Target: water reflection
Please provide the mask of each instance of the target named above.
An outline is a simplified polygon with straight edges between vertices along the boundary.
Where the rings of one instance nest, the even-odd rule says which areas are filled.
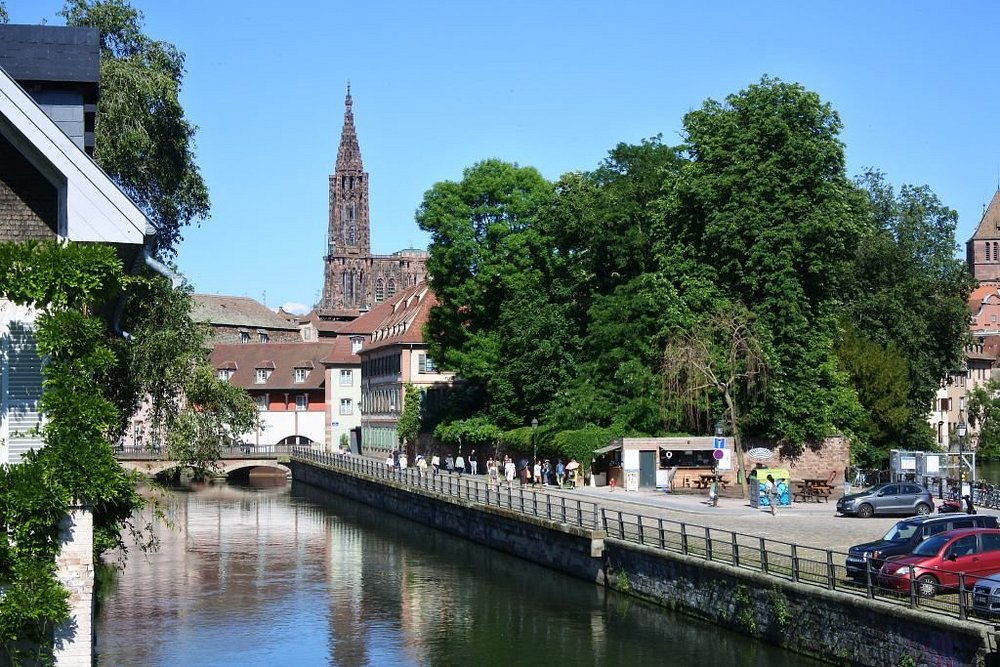
[[[496,664],[649,665],[704,662],[707,650],[716,664],[745,666],[816,663],[470,543],[300,484],[290,488],[255,489],[218,486],[173,494],[164,506],[176,530],[158,528],[161,550],[147,557],[133,552],[128,568],[104,604],[97,628],[101,665],[492,665]]]

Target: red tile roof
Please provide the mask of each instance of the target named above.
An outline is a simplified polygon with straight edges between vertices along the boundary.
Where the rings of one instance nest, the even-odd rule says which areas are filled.
[[[370,311],[364,314],[338,331],[339,336],[366,336],[366,341],[361,350],[365,351],[396,344],[420,344],[424,342],[422,331],[424,325],[427,321],[430,309],[437,304],[436,298],[426,282],[420,282],[377,305]]]
[[[247,344],[219,344],[211,351],[210,361],[215,369],[234,371],[230,378],[231,383],[248,389],[267,390],[289,389],[294,390],[314,389],[324,386],[325,363],[360,364],[360,358],[350,353],[350,342],[344,341]],[[304,382],[295,382],[294,371],[297,367],[311,369]],[[256,383],[256,372],[258,368],[271,369],[270,375],[265,383]]]

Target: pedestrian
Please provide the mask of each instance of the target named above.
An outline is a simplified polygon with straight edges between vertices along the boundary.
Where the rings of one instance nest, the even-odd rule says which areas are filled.
[[[466,470],[466,463],[464,458],[460,452],[455,461],[455,469],[460,477]]]
[[[390,471],[394,469],[394,464],[393,459],[391,454],[388,454],[385,463],[388,470],[390,470]]]
[[[551,475],[552,473],[551,468],[551,464],[550,460],[545,460],[542,465],[542,485],[545,486],[549,485],[551,482]]]
[[[393,467],[399,469],[399,458],[400,454],[399,450],[393,450],[392,455]]]
[[[534,464],[532,472],[533,486],[537,486],[541,482],[542,472],[542,466],[540,460],[536,460]]]
[[[455,467],[455,463],[453,458],[449,453],[445,460],[445,466],[448,473],[451,474],[454,472]]]
[[[431,460],[432,472],[432,476],[437,476],[439,473],[440,462],[440,458],[437,454],[433,455]]]
[[[511,488],[512,482],[516,474],[516,466],[510,457],[506,455],[504,465],[504,475],[509,489]]]
[[[423,472],[426,470],[427,466],[426,458],[422,455],[418,454],[416,457],[416,463],[418,479],[422,476]]]
[[[489,479],[491,485],[495,486],[499,486],[499,478],[497,461],[491,456],[487,461],[487,471]]]
[[[401,452],[398,458],[397,465],[400,472],[405,472],[408,466],[408,459],[405,452]]]
[[[478,474],[478,463],[475,450],[474,449],[470,451],[469,460],[470,472],[473,476]]]
[[[768,474],[766,478],[765,491],[765,496],[767,497],[770,509],[772,515],[776,515],[777,493],[777,487],[774,479],[772,475]]]
[[[555,468],[557,486],[562,489],[564,485],[565,473],[565,466],[561,458],[558,458]]]

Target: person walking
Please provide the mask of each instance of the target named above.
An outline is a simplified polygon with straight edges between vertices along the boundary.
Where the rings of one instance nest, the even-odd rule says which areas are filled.
[[[478,463],[475,450],[473,449],[470,453],[468,462],[470,467],[470,474],[474,475],[478,475]]]
[[[533,482],[532,486],[537,486],[541,482],[542,470],[541,460],[536,460],[533,466],[532,475]]]
[[[431,460],[432,472],[432,476],[436,476],[439,474],[440,462],[440,458],[437,454],[433,455]]]
[[[454,473],[455,463],[453,458],[449,453],[445,460],[445,466],[448,473],[450,474]]]
[[[497,461],[491,456],[487,461],[487,471],[490,483],[493,486],[499,486],[498,466]]]
[[[565,474],[565,466],[561,458],[559,458],[556,463],[555,470],[557,485],[559,488],[563,488],[564,484]]]
[[[466,470],[466,463],[464,458],[460,452],[455,460],[455,469],[460,477]]]
[[[776,515],[777,493],[777,487],[774,479],[772,475],[768,474],[766,478],[765,491],[765,496],[767,497],[770,509],[772,515]]]
[[[510,457],[506,455],[504,466],[504,474],[507,484],[509,490],[516,474],[516,466]]]

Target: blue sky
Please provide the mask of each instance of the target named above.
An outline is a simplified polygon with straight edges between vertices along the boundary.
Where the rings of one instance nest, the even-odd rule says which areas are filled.
[[[334,165],[343,117],[346,85],[351,82],[357,132],[370,187],[373,252],[382,253],[428,244],[413,218],[425,191],[438,181],[460,179],[464,169],[491,156],[534,167],[552,181],[567,171],[593,170],[614,145],[660,134],[671,144],[679,142],[683,115],[709,98],[721,99],[768,75],[812,89],[841,114],[850,174],[877,166],[893,184],[928,184],[945,204],[959,211],[958,242],[964,245],[1000,182],[1000,137],[997,129],[999,50],[992,45],[1000,2],[629,2],[476,0],[384,1],[131,0],[144,13],[146,34],[173,43],[187,55],[182,99],[189,120],[198,126],[196,155],[212,197],[212,218],[185,231],[176,262],[199,293],[253,296],[273,308],[286,303],[312,304],[320,297],[327,226],[327,179]],[[62,0],[7,0],[12,23],[61,23]]]

